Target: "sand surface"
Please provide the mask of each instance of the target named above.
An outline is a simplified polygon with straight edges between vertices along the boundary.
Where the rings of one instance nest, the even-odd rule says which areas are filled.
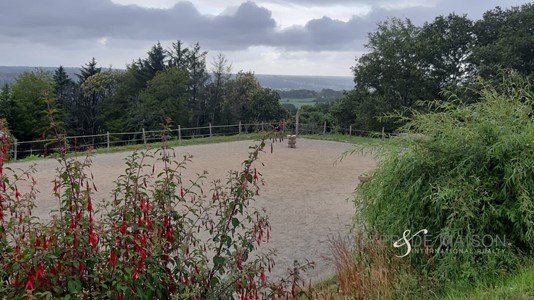
[[[293,265],[295,259],[301,261],[314,260],[317,266],[306,274],[310,280],[321,280],[333,274],[334,270],[332,264],[326,259],[329,255],[328,236],[336,234],[347,234],[355,212],[351,198],[351,194],[358,183],[358,176],[371,170],[375,165],[374,159],[368,155],[355,154],[334,165],[334,163],[344,151],[353,147],[351,144],[318,140],[298,139],[296,149],[287,148],[287,142],[275,143],[272,155],[269,150],[259,158],[266,166],[257,165],[265,181],[255,206],[264,207],[269,215],[272,227],[271,240],[266,246],[277,250],[275,274],[280,274]],[[176,155],[191,154],[195,156],[184,173],[191,174],[201,173],[205,170],[209,171],[205,189],[209,189],[209,181],[217,178],[224,179],[229,169],[240,170],[242,161],[247,158],[248,146],[254,145],[255,141],[240,141],[226,143],[176,147]],[[33,162],[10,163],[10,167],[26,169],[31,163],[37,163],[35,176],[40,192],[37,198],[34,214],[44,219],[49,219],[50,210],[58,208],[57,200],[52,197],[52,180],[59,163],[52,158]],[[114,181],[125,168],[124,160],[131,152],[94,155],[92,170],[98,190],[93,199],[107,198],[114,187]]]

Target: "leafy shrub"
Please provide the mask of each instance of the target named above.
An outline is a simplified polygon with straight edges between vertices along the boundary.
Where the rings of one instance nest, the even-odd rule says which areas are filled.
[[[380,162],[370,179],[357,190],[355,202],[363,223],[374,233],[388,237],[402,237],[403,231],[411,229],[411,234],[423,229],[428,229],[428,237],[411,240],[414,250],[407,257],[421,274],[425,274],[444,287],[453,281],[472,282],[499,275],[517,267],[523,255],[532,255],[534,248],[534,144],[533,98],[528,82],[514,76],[504,79],[502,85],[495,87],[486,86],[481,93],[481,102],[470,105],[461,104],[459,99],[451,98],[451,102],[428,102],[431,113],[414,112],[402,130],[408,138],[397,138],[397,147],[385,147],[379,152]],[[404,255],[407,249],[402,247],[398,255]]]
[[[60,154],[57,175],[51,188],[59,203],[59,209],[53,221],[44,224],[32,215],[37,188],[33,179],[34,168],[18,173],[0,163],[0,295],[12,299],[39,297],[45,299],[221,299],[235,298],[250,299],[296,296],[301,284],[297,274],[307,266],[297,265],[287,278],[276,281],[270,280],[268,275],[273,265],[273,253],[261,254],[256,250],[260,244],[270,239],[270,221],[265,213],[249,206],[258,193],[262,175],[255,168],[259,155],[266,145],[265,140],[252,147],[241,171],[232,171],[225,182],[215,182],[209,191],[202,186],[203,175],[190,182],[182,181],[182,173],[191,157],[187,156],[177,160],[173,149],[166,146],[164,134],[163,146],[156,151],[135,152],[126,161],[126,171],[117,180],[113,196],[100,207],[93,205],[92,194],[97,188],[93,182],[90,156],[83,158],[67,158],[66,140],[57,128],[53,126]]]

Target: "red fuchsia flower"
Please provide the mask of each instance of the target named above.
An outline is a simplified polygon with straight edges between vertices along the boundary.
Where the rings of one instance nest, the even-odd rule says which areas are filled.
[[[34,288],[34,277],[32,273],[28,278],[27,282],[25,286],[25,290],[33,290]]]
[[[76,226],[74,221],[74,217],[71,221],[70,226],[69,224],[69,229],[74,229]]]
[[[261,285],[265,284],[266,277],[265,272],[262,271],[260,275],[261,284],[263,284]]]
[[[83,273],[85,269],[85,265],[82,261],[79,266],[79,272],[82,273]]]
[[[48,240],[46,237],[44,238],[43,249],[47,250],[51,241],[52,241],[52,237],[51,236]]]
[[[15,196],[17,200],[19,200],[21,196],[20,190],[19,192],[17,185],[16,187],[15,185]]]
[[[172,232],[170,228],[171,227],[167,227],[166,237],[167,241],[170,241],[172,238]]]
[[[91,244],[93,248],[97,248],[96,247],[98,243],[98,239],[92,227],[93,226],[90,226],[89,233],[89,244]]]
[[[42,264],[39,264],[38,266],[38,270],[36,276],[37,280],[39,277],[43,278],[45,277],[44,270],[44,268]]]
[[[151,229],[152,228],[151,224],[152,226],[152,222],[150,218],[149,217],[145,217],[146,219],[146,221],[148,229]]]
[[[140,275],[137,269],[134,269],[133,273],[132,274],[132,278],[133,280],[137,280],[140,276]]]
[[[168,216],[165,216],[164,219],[164,224],[165,226],[169,226],[169,220]]]
[[[88,200],[87,209],[90,213],[92,211],[93,207],[92,208],[92,203],[90,195],[88,195]]]
[[[183,188],[181,188],[180,194],[182,198],[183,198],[185,194]]]
[[[119,231],[121,234],[125,234],[126,232],[126,224],[123,222],[119,230]]]
[[[58,192],[58,186],[57,181],[54,181],[54,183],[53,192],[56,193]]]
[[[253,178],[256,183],[258,181],[258,177],[256,169],[254,169],[254,171]]]
[[[113,249],[111,249],[109,261],[110,265],[114,268],[115,267],[117,263],[117,259],[115,254],[115,250]]]

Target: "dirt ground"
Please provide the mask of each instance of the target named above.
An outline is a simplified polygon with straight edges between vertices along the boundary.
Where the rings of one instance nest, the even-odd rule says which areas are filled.
[[[307,277],[314,281],[324,279],[333,274],[334,270],[332,264],[328,261],[329,249],[328,237],[337,234],[347,234],[355,212],[351,198],[351,194],[358,183],[358,176],[371,170],[375,165],[374,159],[368,155],[355,154],[334,165],[334,163],[344,151],[351,148],[351,144],[318,140],[298,139],[296,149],[287,148],[287,141],[276,143],[272,154],[267,151],[260,159],[266,166],[259,168],[265,181],[255,205],[266,209],[272,225],[271,240],[267,247],[277,249],[276,266],[273,274],[280,274],[292,266],[294,260],[304,261],[307,259],[316,262],[316,267],[307,273]],[[209,170],[208,179],[224,179],[229,169],[240,170],[242,161],[247,158],[248,146],[254,145],[252,140],[226,143],[176,147],[176,155],[189,154],[194,155],[193,162],[189,164],[187,173],[194,174]],[[131,152],[101,154],[94,156],[92,170],[98,190],[93,199],[101,199],[108,197],[114,186],[113,182],[125,168],[124,160]],[[55,159],[37,160],[37,179],[39,192],[34,214],[43,219],[48,219],[50,211],[58,208],[57,200],[52,197],[52,180],[59,163]],[[13,168],[26,168],[34,162],[21,162],[9,164]]]

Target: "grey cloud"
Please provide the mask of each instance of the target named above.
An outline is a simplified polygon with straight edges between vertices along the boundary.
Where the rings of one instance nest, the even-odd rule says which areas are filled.
[[[394,0],[385,0],[374,1],[366,0],[355,1],[345,0],[324,1],[316,0],[271,0],[272,2],[308,5],[357,4],[368,4],[374,7],[371,13],[363,17],[354,17],[347,21],[337,20],[327,17],[311,20],[303,26],[294,26],[280,31],[270,11],[252,2],[244,2],[232,13],[213,16],[203,14],[190,2],[180,2],[169,9],[144,8],[132,5],[122,6],[106,0],[0,0],[0,40],[14,39],[47,45],[56,45],[77,44],[81,41],[106,37],[112,40],[141,40],[148,41],[180,39],[190,43],[199,42],[202,46],[212,50],[232,50],[245,49],[251,46],[274,46],[291,50],[319,51],[324,50],[340,50],[361,51],[368,32],[373,31],[377,23],[389,17],[409,17],[417,24],[432,20],[435,16],[455,11],[460,14],[468,13],[470,17],[480,17],[481,13],[503,1],[491,0],[477,0],[469,2],[464,0],[439,1],[435,7],[413,7],[400,10],[388,10],[378,7]],[[506,6],[521,4],[520,0],[509,0]]]

